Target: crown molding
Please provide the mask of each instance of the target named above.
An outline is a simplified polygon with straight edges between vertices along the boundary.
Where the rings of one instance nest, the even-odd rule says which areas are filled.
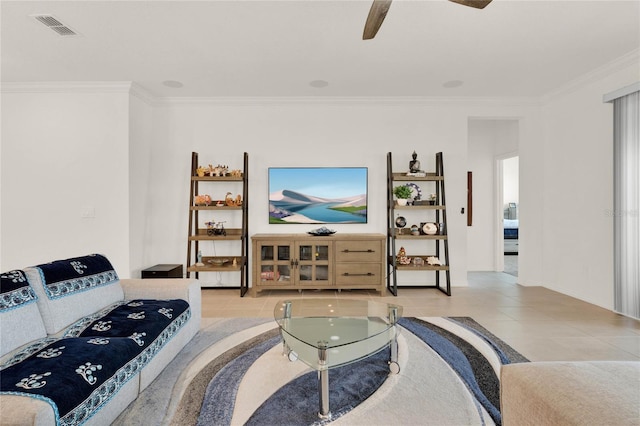
[[[517,97],[506,97],[502,98],[496,97],[414,97],[410,96],[402,97],[335,97],[328,96],[324,97],[192,97],[175,97],[157,98],[155,106],[197,105],[226,106],[232,107],[255,106],[319,105],[334,106],[459,106],[524,106],[528,107],[541,105],[537,98]]]
[[[135,97],[139,99],[145,103],[151,106],[156,106],[159,98],[143,87],[136,82],[132,82],[130,88],[130,94]]]
[[[83,82],[10,82],[2,83],[0,87],[0,93],[127,93],[135,97],[152,106],[158,103],[158,98],[150,92],[137,83],[133,82]]]
[[[131,92],[132,82],[87,82],[79,81],[69,82],[57,81],[55,82],[2,82],[0,91],[3,93],[127,93]]]
[[[624,69],[635,64],[640,72],[640,49],[637,48],[610,62],[584,74],[564,85],[540,97],[541,103],[545,104],[560,97],[568,95],[578,90],[587,85],[603,78],[611,74]]]
[[[532,97],[445,97],[411,96],[348,96],[344,97],[322,96],[294,96],[288,97],[284,96],[228,97],[159,97],[135,82],[10,82],[2,83],[0,93],[128,93],[133,96],[152,106],[199,105],[228,106],[271,106],[304,105],[347,106],[478,106],[523,106],[528,107],[540,105],[539,99]]]

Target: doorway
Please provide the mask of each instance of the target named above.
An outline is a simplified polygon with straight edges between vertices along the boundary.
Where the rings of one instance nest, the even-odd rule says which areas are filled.
[[[518,156],[518,149],[520,134],[520,124],[518,118],[470,118],[468,121],[467,170],[472,172],[473,182],[473,218],[472,225],[467,227],[467,265],[469,271],[481,271],[504,272],[504,254],[503,217],[504,211],[503,160]],[[514,182],[509,177],[508,182]]]
[[[518,276],[519,234],[519,156],[513,156],[498,160],[501,164],[502,191],[501,210],[498,209],[500,215],[501,211],[503,248],[502,253],[504,263],[503,266],[503,272],[514,276]]]

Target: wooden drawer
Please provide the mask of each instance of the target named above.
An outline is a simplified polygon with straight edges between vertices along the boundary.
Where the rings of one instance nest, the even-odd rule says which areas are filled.
[[[363,285],[380,285],[383,280],[382,272],[383,266],[379,263],[361,263],[357,264],[351,263],[337,263],[336,268],[335,281],[337,286],[344,285],[354,286]]]
[[[380,262],[384,257],[382,240],[364,240],[360,241],[356,240],[343,240],[335,242],[336,262]]]

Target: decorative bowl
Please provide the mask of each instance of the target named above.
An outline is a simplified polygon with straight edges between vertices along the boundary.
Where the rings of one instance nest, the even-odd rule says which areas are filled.
[[[331,235],[336,233],[336,231],[334,230],[329,229],[323,226],[323,227],[312,230],[307,233],[314,236],[326,236]]]

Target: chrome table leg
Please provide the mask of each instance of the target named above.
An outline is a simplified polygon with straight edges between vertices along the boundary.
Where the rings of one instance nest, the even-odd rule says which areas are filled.
[[[327,419],[331,418],[331,415],[329,407],[329,370],[326,368],[322,368],[318,372],[319,406],[319,411],[318,416],[322,419]],[[319,365],[323,367],[327,364],[327,352],[328,344],[325,340],[318,342],[318,349]]]

